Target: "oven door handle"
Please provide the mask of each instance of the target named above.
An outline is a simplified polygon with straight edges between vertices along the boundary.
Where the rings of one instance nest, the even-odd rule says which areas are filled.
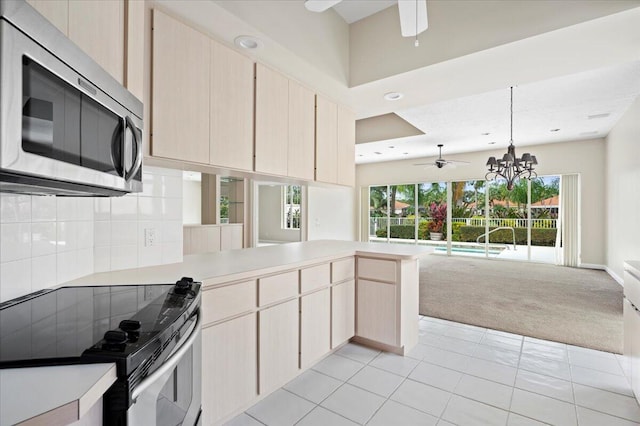
[[[200,331],[201,321],[201,316],[198,308],[195,325],[189,336],[179,345],[179,349],[175,352],[156,370],[152,374],[148,376],[133,390],[131,395],[133,403],[135,403],[138,397],[142,393],[157,380],[163,375],[175,367],[184,355],[192,346]]]

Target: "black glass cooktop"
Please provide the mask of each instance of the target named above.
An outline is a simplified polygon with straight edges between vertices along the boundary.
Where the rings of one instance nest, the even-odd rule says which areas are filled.
[[[194,309],[191,305],[199,290],[199,284],[190,284],[189,291],[176,291],[176,284],[78,287],[66,287],[38,292],[0,304],[0,368],[27,366],[97,362],[111,358],[124,358],[129,357],[172,327],[181,327],[182,321],[176,321]]]

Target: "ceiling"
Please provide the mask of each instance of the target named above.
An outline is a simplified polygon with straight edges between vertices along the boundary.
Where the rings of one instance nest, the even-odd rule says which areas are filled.
[[[332,8],[349,24],[356,22],[367,17],[385,9],[397,3],[397,0],[343,0]]]
[[[640,60],[624,64],[518,86],[514,88],[514,142],[516,146],[551,143],[605,137],[640,93]],[[509,88],[484,93],[396,111],[397,115],[426,134],[423,135],[365,143],[356,145],[356,162],[359,164],[438,155],[437,143],[444,144],[443,155],[494,149],[503,151],[509,142]]]

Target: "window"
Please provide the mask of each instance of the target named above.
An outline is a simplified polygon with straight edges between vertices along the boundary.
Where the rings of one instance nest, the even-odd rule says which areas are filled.
[[[282,187],[282,229],[300,230],[300,211],[301,187],[293,185],[286,185]]]

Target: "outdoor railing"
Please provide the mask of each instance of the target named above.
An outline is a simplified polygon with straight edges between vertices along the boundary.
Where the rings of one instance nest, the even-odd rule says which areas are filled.
[[[369,230],[370,235],[375,235],[377,230],[387,228],[387,221],[392,225],[403,225],[414,226],[416,218],[391,217],[393,218],[379,217],[370,217]],[[529,219],[489,218],[489,227],[511,227],[516,228],[520,227],[524,228],[528,227]],[[452,223],[461,223],[467,226],[473,226],[484,227],[486,218],[452,218]],[[557,219],[531,219],[532,228],[539,228],[548,229],[557,227]],[[419,218],[419,222],[430,221],[430,218]]]

